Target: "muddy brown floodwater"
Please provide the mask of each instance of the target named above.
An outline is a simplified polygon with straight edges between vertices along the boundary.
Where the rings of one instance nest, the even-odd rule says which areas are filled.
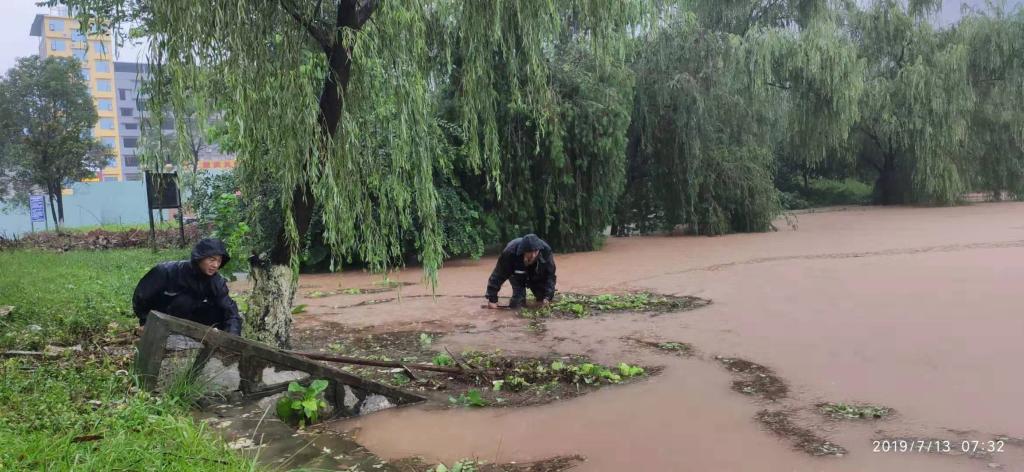
[[[605,314],[578,320],[549,320],[541,333],[510,311],[483,311],[480,298],[494,258],[449,263],[441,272],[437,298],[427,297],[417,269],[390,275],[394,279],[413,283],[396,292],[334,295],[296,300],[309,306],[297,317],[297,336],[330,337],[331,330],[366,327],[380,332],[418,330],[445,333],[434,346],[523,354],[580,354],[610,365],[622,361],[665,367],[660,374],[629,385],[608,387],[585,396],[535,407],[468,410],[434,403],[386,411],[330,425],[336,430],[352,432],[359,443],[386,460],[419,455],[429,462],[474,458],[494,462],[523,462],[576,453],[587,459],[575,471],[702,471],[935,471],[1024,470],[1024,294],[1024,204],[1006,203],[953,208],[862,208],[800,215],[796,229],[779,221],[779,232],[710,238],[688,237],[611,238],[599,252],[558,255],[559,290],[593,294],[639,290],[712,299],[711,305],[691,311],[653,316],[631,313]],[[716,360],[716,356],[752,361],[786,383],[782,398],[748,395],[733,388],[738,375]],[[780,419],[842,448],[843,455],[814,456],[797,448],[793,439],[776,433],[757,418]],[[892,408],[897,413],[885,419],[838,421],[819,414],[814,405],[823,402],[870,404]],[[361,273],[303,276],[300,293],[373,286],[374,277]],[[874,452],[873,441],[892,438],[950,441],[951,452]],[[651,349],[629,338],[688,343],[694,355],[682,356]],[[988,441],[1003,440],[1003,452],[961,454],[962,441]]]

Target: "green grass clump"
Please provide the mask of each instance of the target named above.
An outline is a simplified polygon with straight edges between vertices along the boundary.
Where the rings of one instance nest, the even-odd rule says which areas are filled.
[[[33,365],[24,360],[12,359],[0,364],[0,458],[0,470],[46,470],[51,471],[98,470],[256,471],[254,461],[231,452],[222,439],[188,416],[189,399],[167,394],[160,398],[135,390],[132,378],[116,364],[106,360],[80,362],[73,365],[61,362]]]
[[[41,349],[47,344],[69,345],[133,329],[139,324],[131,309],[131,297],[136,284],[151,267],[160,262],[188,258],[188,250],[175,250],[155,252],[143,249],[120,250],[55,252],[32,250],[20,250],[0,252],[0,306],[7,305],[16,307],[9,315],[0,319],[0,349]]]
[[[861,405],[838,403],[823,403],[818,405],[820,411],[824,414],[837,419],[880,419],[889,415],[893,412],[890,408],[872,405]]]
[[[654,294],[646,292],[636,292],[619,295],[615,294],[589,295],[570,293],[561,294],[556,300],[542,307],[522,310],[522,315],[528,318],[542,318],[552,316],[583,318],[599,312],[634,311],[671,311],[686,308],[686,299]]]

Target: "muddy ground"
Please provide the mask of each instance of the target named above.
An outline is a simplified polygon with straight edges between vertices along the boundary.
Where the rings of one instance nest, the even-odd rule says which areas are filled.
[[[1024,358],[1024,320],[1020,308],[1020,287],[1024,279],[1024,204],[1006,203],[942,209],[868,208],[800,215],[796,227],[779,224],[779,232],[707,238],[683,237],[612,238],[600,252],[558,255],[559,290],[593,294],[642,291],[712,300],[710,305],[673,314],[612,313],[578,319],[546,319],[542,330],[511,310],[481,310],[481,295],[494,260],[452,261],[442,270],[435,297],[415,269],[389,275],[405,284],[386,292],[374,290],[376,277],[359,273],[303,276],[298,303],[307,306],[296,318],[296,343],[326,350],[332,342],[352,342],[352,333],[432,333],[432,350],[495,352],[511,357],[542,358],[576,355],[611,366],[622,362],[660,368],[658,374],[540,405],[508,408],[457,408],[439,400],[325,425],[387,462],[419,456],[427,464],[473,457],[495,463],[523,463],[557,457],[583,457],[573,470],[652,470],[933,471],[1024,470],[1024,384],[1019,361]],[[879,419],[838,419],[819,411],[823,402],[880,405],[899,413]],[[886,439],[950,440],[951,452],[885,452],[880,446]],[[1002,452],[979,451],[971,442],[1001,444]],[[659,349],[659,344],[686,348]]]

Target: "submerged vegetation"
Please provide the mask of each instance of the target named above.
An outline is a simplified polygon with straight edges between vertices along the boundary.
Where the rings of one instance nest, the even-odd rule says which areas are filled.
[[[590,295],[571,293],[560,293],[555,300],[539,308],[529,308],[521,310],[521,315],[527,318],[543,318],[552,317],[575,318],[583,318],[600,313],[621,312],[649,312],[662,313],[680,311],[698,308],[711,302],[695,297],[680,297],[668,295],[661,295],[648,292],[634,292],[636,293]]]

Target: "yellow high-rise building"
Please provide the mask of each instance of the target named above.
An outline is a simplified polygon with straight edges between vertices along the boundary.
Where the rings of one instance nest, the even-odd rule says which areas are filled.
[[[82,63],[82,74],[87,83],[99,116],[93,135],[110,148],[112,157],[105,167],[91,181],[124,181],[124,176],[115,90],[115,79],[111,34],[86,33],[79,30],[79,22],[68,15],[65,8],[51,10],[51,14],[37,14],[32,24],[30,34],[40,38],[38,55],[42,58],[53,56],[60,57],[77,57]]]

